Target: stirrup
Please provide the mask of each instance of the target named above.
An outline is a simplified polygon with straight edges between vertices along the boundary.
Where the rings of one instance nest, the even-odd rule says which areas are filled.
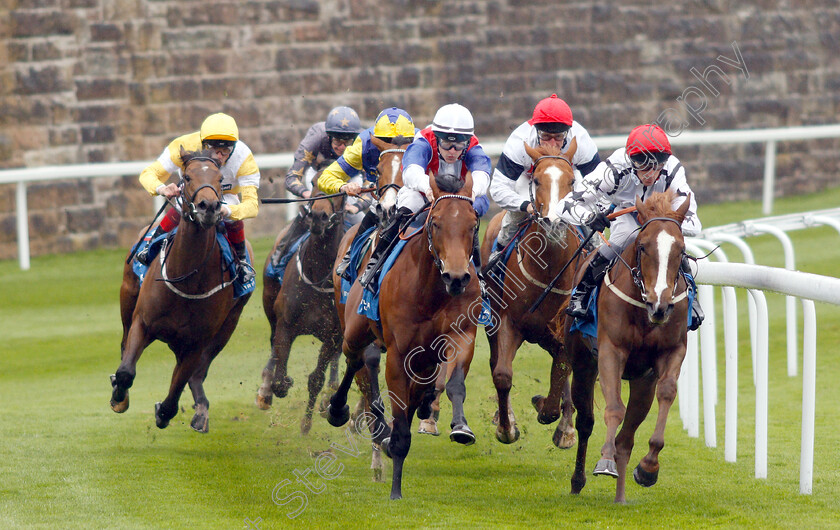
[[[151,261],[150,250],[151,242],[139,251],[134,254],[134,260],[143,265],[148,267]]]
[[[589,295],[589,293],[580,293],[579,297],[571,296],[566,310],[566,314],[572,316],[576,318],[584,318],[587,313],[587,307],[585,307],[583,302],[581,299],[586,299]]]
[[[251,265],[244,261],[239,261],[236,266],[236,276],[239,281],[243,284],[247,284],[254,280],[255,276],[255,270]]]

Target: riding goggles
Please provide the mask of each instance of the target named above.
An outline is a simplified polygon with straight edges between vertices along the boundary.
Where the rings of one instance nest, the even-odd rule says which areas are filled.
[[[466,148],[468,141],[456,141],[444,139],[438,139],[438,145],[442,151],[446,151],[450,150],[454,148],[458,151],[462,151]]]
[[[560,142],[564,141],[569,131],[557,133],[551,133],[544,131],[537,131],[538,137],[541,142],[547,142],[553,140]]]
[[[203,149],[211,149],[222,155],[230,155],[233,149],[234,143],[226,140],[205,140],[203,143]]]
[[[351,145],[355,140],[358,134],[352,133],[337,133],[329,135],[331,141],[332,141],[346,145]]]
[[[653,153],[649,152],[642,152],[629,156],[629,162],[634,170],[638,170],[645,171],[653,169],[658,169],[662,168],[667,160],[671,156],[667,153],[657,152]]]

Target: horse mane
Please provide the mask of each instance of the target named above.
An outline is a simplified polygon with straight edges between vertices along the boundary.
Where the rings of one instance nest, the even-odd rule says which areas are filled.
[[[668,189],[663,192],[653,194],[646,200],[644,202],[646,209],[649,209],[649,217],[665,217],[676,218],[676,212],[672,205],[676,197],[676,193],[672,189]]]
[[[560,146],[552,145],[542,145],[542,144],[535,148],[542,156],[565,156]]]
[[[391,139],[390,143],[397,146],[401,146],[409,144],[413,142],[414,138],[412,137],[405,137],[400,135]]]
[[[448,193],[458,193],[463,187],[466,181],[463,181],[457,176],[445,174],[439,174],[434,177],[437,185],[441,192]]]
[[[190,161],[196,158],[206,158],[211,160],[215,163],[217,167],[220,167],[219,163],[215,161],[212,157],[213,152],[209,149],[201,149],[194,151],[186,151],[181,145],[181,154],[180,154],[182,163],[186,166]]]

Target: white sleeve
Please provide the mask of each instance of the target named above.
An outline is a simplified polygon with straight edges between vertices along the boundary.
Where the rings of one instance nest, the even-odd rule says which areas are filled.
[[[403,169],[403,182],[407,188],[423,193],[431,187],[430,184],[429,178],[424,169],[419,164],[411,164]]]
[[[472,172],[473,185],[472,190],[474,197],[478,197],[487,193],[489,182],[489,175],[484,171],[477,170]]]
[[[498,170],[495,170],[489,186],[489,193],[491,198],[503,209],[510,211],[519,211],[522,204],[530,199],[515,192],[516,181],[512,180]]]

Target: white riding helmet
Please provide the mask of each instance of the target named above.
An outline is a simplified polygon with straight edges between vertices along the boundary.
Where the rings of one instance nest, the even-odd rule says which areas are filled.
[[[465,141],[474,134],[474,120],[472,115],[466,107],[456,103],[443,105],[435,114],[431,127],[432,131],[438,136],[447,138],[454,141]]]

